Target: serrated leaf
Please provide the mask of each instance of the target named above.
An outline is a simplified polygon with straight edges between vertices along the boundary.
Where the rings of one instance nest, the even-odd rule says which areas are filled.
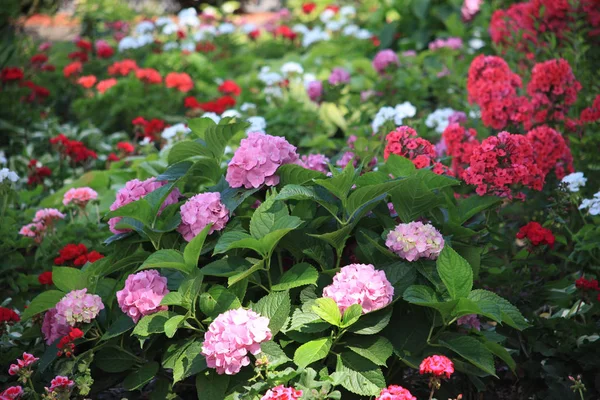
[[[356,178],[359,174],[359,171],[354,169],[352,163],[348,163],[344,170],[340,173],[328,179],[314,179],[313,181],[317,184],[325,188],[342,201],[346,200],[348,193],[352,187]]]
[[[345,310],[342,317],[341,326],[342,328],[346,328],[352,325],[357,322],[362,314],[363,310],[361,304],[353,304]]]
[[[376,334],[380,332],[389,324],[392,314],[392,308],[387,308],[389,309],[380,310],[372,312],[362,316],[359,320],[349,328],[349,331],[362,335],[372,335]]]
[[[160,333],[164,332],[164,325],[169,319],[177,314],[173,312],[169,311],[159,311],[157,313],[145,316],[140,319],[134,329],[132,334],[137,336],[146,337],[154,333]]]
[[[500,344],[488,341],[485,341],[484,345],[494,354],[504,361],[511,370],[511,371],[515,372],[516,364],[514,360],[508,351]]]
[[[86,288],[88,283],[88,275],[77,268],[65,267],[59,267],[55,266],[52,270],[52,281],[58,289],[67,293],[71,291]]]
[[[257,303],[252,306],[253,310],[261,315],[270,319],[269,327],[274,337],[279,332],[285,324],[291,310],[291,300],[289,294],[286,290],[285,292],[272,292],[268,295],[260,299]]]
[[[212,262],[200,269],[203,275],[207,276],[228,277],[233,276],[244,270],[246,270],[253,265],[244,258],[235,256],[228,256],[221,259]]]
[[[305,184],[314,180],[312,179],[322,179],[326,176],[320,172],[304,168],[298,165],[294,164],[284,164],[277,169],[277,174],[280,178],[279,186],[284,186],[290,184],[304,185]]]
[[[281,365],[282,365],[291,360],[284,352],[278,344],[275,341],[272,340],[261,343],[261,353],[267,356],[269,368],[276,368]]]
[[[120,335],[130,330],[135,326],[135,322],[127,315],[121,315],[109,328],[103,336],[102,335],[101,341],[104,341]]]
[[[498,295],[492,292],[484,290],[474,290],[469,294],[468,299],[474,301],[484,312],[488,312],[488,306],[495,308],[497,307],[500,311],[501,321],[516,329],[521,330],[528,328],[530,326],[517,308],[505,299]]]
[[[123,382],[123,387],[127,390],[133,390],[140,389],[146,384],[152,380],[157,374],[159,370],[159,364],[156,362],[150,362],[145,364],[131,374],[127,376]]]
[[[162,299],[160,304],[169,306],[170,305],[177,305],[179,306],[183,304],[183,299],[180,293],[178,292],[169,292]]]
[[[168,268],[178,270],[186,274],[190,273],[193,270],[185,264],[184,256],[179,251],[170,249],[161,249],[150,255],[138,269],[138,270],[159,268]]]
[[[108,348],[103,348],[94,353],[94,364],[103,371],[111,373],[120,373],[128,370],[135,364],[135,359],[128,353],[117,347],[112,347]]]
[[[49,290],[39,294],[39,295],[35,297],[21,315],[21,320],[25,321],[35,315],[48,310],[56,306],[57,303],[64,297],[65,293],[61,291],[55,290]]]
[[[340,355],[338,355],[336,371],[346,375],[342,382],[343,387],[353,393],[363,396],[377,396],[380,392],[382,388],[386,386],[385,379],[380,369],[373,363],[367,359],[351,352],[344,352]]]
[[[224,399],[227,392],[230,380],[230,375],[219,375],[213,369],[204,373],[198,374],[195,381],[198,400],[209,400]]]
[[[332,325],[340,327],[341,323],[341,313],[339,307],[333,299],[326,297],[322,297],[324,298],[319,298],[315,301],[315,305],[312,307],[312,311],[316,314],[322,319]]]
[[[357,338],[347,343],[346,347],[363,357],[380,366],[385,366],[387,359],[393,354],[393,346],[387,339],[381,336],[371,336],[364,338]]]
[[[467,221],[471,218],[478,213],[483,211],[503,201],[500,197],[486,196],[471,195],[469,198],[459,201],[458,212],[459,216],[457,221],[460,225]]]
[[[200,310],[206,315],[213,318],[226,311],[232,309],[236,309],[242,306],[236,295],[226,288],[220,285],[215,285],[206,292],[201,294],[199,302]]]
[[[468,336],[448,335],[444,335],[439,341],[440,344],[455,352],[479,368],[491,375],[496,376],[493,357],[491,352],[480,342],[478,340]]]
[[[204,145],[198,141],[184,140],[186,141],[177,142],[170,148],[168,156],[168,162],[170,166],[174,164],[188,159],[192,157],[198,157],[196,156],[206,157],[210,158],[212,155],[211,151]]]
[[[301,368],[305,368],[309,365],[326,357],[329,353],[332,343],[331,338],[323,338],[311,341],[302,345],[295,351],[294,358],[294,363]]]
[[[166,337],[172,338],[175,334],[177,330],[182,323],[186,318],[186,316],[181,315],[177,315],[172,317],[165,323],[164,329]]]
[[[451,299],[466,298],[471,291],[473,283],[473,271],[469,263],[450,247],[445,245],[436,262],[437,270],[440,277],[447,289]]]
[[[209,223],[206,227],[193,238],[186,246],[184,250],[183,256],[186,267],[192,270],[197,268],[198,260],[200,256],[201,251],[209,232],[213,224]]]
[[[291,289],[297,287],[308,285],[316,285],[319,275],[318,271],[311,265],[307,263],[300,263],[295,265],[289,270],[282,275],[278,284],[272,286],[271,290],[278,291],[282,291]]]

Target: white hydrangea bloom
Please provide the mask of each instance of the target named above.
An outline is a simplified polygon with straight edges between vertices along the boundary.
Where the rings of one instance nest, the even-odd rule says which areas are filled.
[[[473,38],[467,42],[470,48],[474,50],[478,50],[484,47],[485,43],[484,41],[478,38]]]
[[[320,15],[319,19],[320,17],[321,22],[326,23],[335,17],[335,13],[333,10],[329,9],[325,9]]]
[[[173,22],[171,18],[170,17],[160,16],[162,17],[158,17],[155,22],[154,22],[156,26],[162,26]]]
[[[342,34],[346,36],[354,36],[358,33],[360,29],[359,26],[358,26],[354,24],[350,24],[350,25],[345,26],[342,31]]]
[[[162,33],[166,35],[170,35],[174,34],[179,31],[179,26],[176,24],[172,22],[171,23],[164,25],[162,29]]]
[[[355,35],[356,38],[359,39],[364,40],[369,39],[373,36],[371,32],[366,29],[360,29]]]
[[[221,118],[220,116],[213,112],[206,112],[200,117],[203,118],[209,118],[215,122],[217,124],[220,122]]]
[[[595,194],[594,195],[592,199],[584,199],[579,207],[580,211],[582,209],[588,209],[589,214],[594,215],[599,215],[600,213],[600,192],[599,192]]]
[[[138,46],[138,47],[142,47],[152,43],[154,43],[154,38],[152,34],[146,34],[142,35],[137,38]]]
[[[235,27],[233,24],[225,22],[225,23],[220,24],[218,28],[218,32],[220,35],[229,34],[235,32]]]
[[[258,116],[255,116],[247,118],[247,122],[250,122],[251,126],[246,130],[246,134],[253,132],[258,132],[265,133],[265,128],[266,130],[267,124],[265,118]]]
[[[440,108],[442,109],[437,109],[427,117],[425,123],[427,127],[431,128],[435,128],[436,132],[441,134],[446,128],[449,124],[449,118],[455,111],[451,108]]]
[[[256,105],[255,104],[246,102],[247,103],[243,103],[240,107],[240,109],[242,112],[246,112],[251,109],[256,109]]]
[[[321,41],[325,41],[330,39],[330,35],[320,27],[317,26],[307,32],[302,39],[302,43],[303,47],[308,47],[312,44]]]
[[[236,118],[240,118],[241,116],[240,112],[234,109],[231,109],[224,111],[221,116],[223,118],[227,117]]]
[[[7,168],[2,168],[0,171],[0,183],[4,182],[6,180],[13,182],[17,182],[19,179],[18,175],[13,171],[12,171]]]
[[[251,23],[246,23],[241,26],[241,30],[246,34],[248,34],[256,30],[257,28],[257,26],[255,24]]]
[[[122,38],[118,45],[118,50],[121,52],[130,49],[135,49],[140,47],[136,38],[129,36]]]
[[[565,176],[561,181],[563,183],[567,185],[567,189],[571,192],[579,192],[580,188],[585,186],[587,180],[582,172],[575,172]]]
[[[284,76],[288,77],[289,75],[296,74],[303,74],[304,70],[301,64],[300,64],[296,62],[287,62],[281,67],[281,71]]]
[[[352,17],[356,15],[356,10],[354,6],[350,5],[347,5],[340,8],[339,12],[342,17]]]
[[[334,32],[340,31],[343,25],[344,24],[340,21],[337,21],[333,20],[326,23],[326,29],[327,29]]]
[[[146,20],[139,22],[135,28],[136,33],[141,34],[143,34],[154,31],[154,23]]]

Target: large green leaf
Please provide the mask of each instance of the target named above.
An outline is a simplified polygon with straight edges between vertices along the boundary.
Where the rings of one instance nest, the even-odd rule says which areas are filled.
[[[276,174],[280,177],[280,181],[279,185],[282,186],[290,184],[304,185],[305,184],[313,181],[313,179],[320,179],[325,178],[325,175],[320,172],[304,168],[298,165],[294,164],[286,164],[279,167]]]
[[[317,186],[310,186],[310,187],[293,184],[285,185],[276,198],[278,200],[311,200],[315,201],[325,208],[333,215],[337,215],[338,209],[337,203],[340,203],[331,194],[321,187]]]
[[[200,295],[200,310],[206,315],[213,318],[226,311],[232,309],[236,309],[241,307],[241,303],[235,294],[223,286],[219,285],[216,285],[211,287],[208,291]]]
[[[183,256],[184,260],[184,264],[191,270],[197,268],[198,262],[199,257],[203,246],[207,236],[213,224],[211,222],[189,242],[185,247]]]
[[[271,290],[278,291],[282,291],[291,289],[297,287],[308,285],[316,285],[319,275],[317,270],[311,265],[307,263],[300,263],[295,265],[289,270],[282,275],[278,284],[272,286]]]
[[[326,357],[329,353],[332,343],[331,338],[322,338],[320,339],[313,340],[302,345],[295,351],[294,358],[294,363],[301,368],[305,368],[309,365]]]
[[[113,323],[102,337],[101,339],[102,341],[107,340],[120,335],[130,330],[135,326],[135,322],[127,315],[123,314]]]
[[[56,306],[57,303],[64,297],[65,293],[61,291],[55,290],[49,290],[39,294],[39,295],[35,297],[21,315],[21,320],[25,321],[35,315],[48,310]]]
[[[349,192],[353,185],[355,180],[359,174],[359,171],[354,169],[352,163],[348,163],[345,169],[341,172],[328,179],[314,179],[313,181],[317,184],[325,188],[342,201],[345,202]]]
[[[436,264],[438,273],[442,281],[446,287],[451,299],[466,298],[471,291],[473,283],[473,271],[468,262],[450,247],[446,245],[443,249],[438,258]]]
[[[496,376],[495,371],[493,356],[489,349],[476,339],[468,336],[454,335],[444,335],[439,341],[440,344],[455,352],[479,368],[491,375]]]
[[[400,177],[407,177],[413,174],[416,170],[414,163],[410,160],[404,157],[394,154],[390,154],[383,167],[383,168],[387,173],[392,175],[397,178]]]
[[[323,297],[316,299],[315,304],[312,308],[312,311],[316,314],[322,319],[332,325],[340,327],[341,321],[342,316],[339,307],[333,299],[327,297]]]
[[[157,313],[145,316],[140,319],[134,329],[132,333],[134,335],[145,337],[149,336],[154,333],[160,333],[164,332],[164,325],[169,319],[177,314],[173,312],[169,311],[159,311]]]
[[[401,181],[401,185],[390,192],[391,198],[395,209],[402,221],[409,222],[414,220],[418,217],[435,208],[444,202],[443,198],[433,193],[424,182],[415,176],[412,176]]]
[[[209,400],[224,399],[229,385],[230,377],[229,375],[219,375],[213,369],[204,373],[198,374],[196,377],[196,389],[198,400]]]
[[[385,337],[379,336],[369,336],[365,338],[354,338],[345,345],[354,352],[376,364],[385,367],[387,359],[393,354],[393,346]]]
[[[184,257],[179,251],[170,249],[163,249],[151,254],[139,268],[140,270],[144,269],[159,268],[165,268],[176,269],[188,275],[192,270],[191,266],[186,265]]]
[[[289,292],[285,291],[286,292],[272,292],[268,295],[260,299],[257,303],[252,306],[253,310],[261,315],[270,319],[269,327],[273,335],[279,332],[284,325],[291,311],[291,301]]]
[[[55,286],[59,289],[65,292],[69,292],[73,290],[77,290],[82,289],[87,287],[88,283],[88,274],[76,268],[66,267],[58,267],[54,266],[52,272],[52,280]]]
[[[154,213],[150,204],[144,197],[138,200],[125,205],[113,211],[111,211],[105,215],[104,219],[107,220],[114,217],[126,217],[131,218],[142,223],[147,226],[151,226],[153,221],[156,214]]]
[[[159,369],[159,364],[154,361],[143,365],[137,370],[127,376],[123,382],[123,387],[127,390],[133,390],[140,389],[146,384],[152,380],[157,374]]]
[[[240,122],[242,123],[237,123],[221,125],[211,125],[207,126],[204,134],[204,138],[207,147],[216,159],[220,160],[222,158],[226,145],[236,134],[245,130],[250,124],[246,122]]]
[[[107,348],[102,348],[94,354],[94,364],[103,371],[111,373],[119,373],[131,369],[135,362],[135,358],[127,352],[117,347],[111,347]]]
[[[188,159],[192,157],[198,156],[205,157],[212,157],[211,151],[205,146],[198,141],[185,140],[174,144],[169,151],[168,158],[168,163],[171,165]]]
[[[492,311],[496,309],[500,309],[500,315],[501,321],[516,329],[521,330],[528,328],[530,326],[517,308],[505,299],[498,295],[492,292],[484,290],[474,290],[469,294],[468,299],[473,301],[485,312]]]
[[[387,309],[375,311],[367,314],[363,316],[355,323],[349,328],[351,332],[362,335],[372,335],[376,334],[380,332],[389,324],[392,314],[392,310],[389,306]]]
[[[336,372],[342,373],[344,377],[342,384],[343,387],[353,393],[363,396],[377,396],[386,385],[385,379],[380,369],[377,365],[367,359],[352,352],[343,352],[337,359]]]
[[[462,224],[478,213],[487,209],[499,203],[503,200],[499,197],[485,196],[472,195],[466,199],[459,201],[458,212],[459,213],[457,223]]]

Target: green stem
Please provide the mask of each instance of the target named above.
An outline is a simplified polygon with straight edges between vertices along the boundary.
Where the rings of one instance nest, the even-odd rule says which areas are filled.
[[[27,380],[27,381],[29,388],[30,388],[34,398],[37,399],[39,399],[40,398],[35,389],[33,385],[31,377]]]

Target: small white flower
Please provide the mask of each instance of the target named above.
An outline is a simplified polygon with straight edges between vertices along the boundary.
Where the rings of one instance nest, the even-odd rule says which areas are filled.
[[[205,118],[209,118],[215,122],[217,124],[220,122],[221,118],[220,116],[213,112],[206,112],[200,117]]]
[[[8,161],[5,155],[4,151],[0,151],[0,164],[7,164]]]
[[[564,177],[561,181],[567,185],[567,189],[571,192],[579,192],[580,188],[585,186],[587,180],[582,172],[574,172]]]
[[[250,122],[251,126],[246,130],[246,134],[253,132],[258,132],[265,133],[265,130],[267,126],[266,120],[262,117],[258,116],[255,116],[247,118],[247,122]]]
[[[218,32],[220,35],[229,34],[235,32],[235,27],[233,24],[229,23],[221,23],[218,28]]]
[[[144,139],[140,141],[140,145],[144,146],[148,145],[153,142],[152,141],[149,137],[144,137]]]
[[[335,13],[333,10],[329,9],[325,9],[320,15],[320,18],[321,22],[326,23],[332,19],[335,15]]]
[[[150,44],[154,42],[154,38],[152,34],[146,34],[142,35],[137,38],[138,46],[139,47],[141,47]]]
[[[579,207],[579,209],[588,209],[589,214],[594,215],[599,215],[600,213],[600,192],[597,193],[593,195],[595,196],[591,199],[584,199]]]
[[[234,109],[230,109],[225,111],[221,114],[222,119],[223,118],[226,117],[239,118],[241,117],[241,113]]]
[[[200,20],[198,19],[196,10],[191,7],[186,9],[181,10],[178,14],[178,21],[181,26],[196,26],[200,25]]]
[[[165,51],[169,51],[175,49],[177,49],[179,46],[178,42],[168,42],[163,45],[163,50]]]
[[[263,92],[267,98],[267,100],[269,100],[274,97],[275,98],[281,98],[283,97],[283,93],[280,87],[276,86],[269,86],[264,89]]]
[[[170,35],[175,33],[179,30],[179,26],[176,24],[172,22],[171,23],[164,25],[162,29],[162,33],[166,35]]]
[[[157,26],[162,26],[167,24],[172,23],[172,19],[169,17],[160,17],[156,19],[155,24]]]
[[[340,8],[339,12],[342,17],[351,17],[356,15],[356,11],[355,7],[350,5],[347,5]]]
[[[303,74],[304,71],[302,65],[296,62],[286,62],[281,68],[281,73],[287,77],[290,75],[295,74]]]
[[[330,21],[326,23],[326,29],[335,32],[339,31],[342,28],[343,24],[339,21]]]
[[[354,36],[358,33],[360,29],[359,26],[358,26],[354,24],[350,24],[350,25],[345,26],[343,30],[342,29],[342,34],[346,36]]]
[[[485,43],[484,41],[478,38],[474,38],[470,40],[469,40],[468,44],[470,48],[474,50],[478,50],[484,47]]]
[[[481,112],[478,108],[477,110],[470,110],[468,113],[469,118],[473,119],[477,119],[481,118]]]
[[[296,33],[307,34],[305,33],[309,32],[309,28],[306,25],[302,24],[297,24],[292,27],[292,31]]]
[[[145,20],[147,21],[142,21],[138,23],[135,29],[136,33],[140,34],[144,34],[153,31],[155,26],[153,25],[155,24],[150,21]]]
[[[416,108],[409,102],[405,102],[395,106],[394,108],[390,107],[382,107],[377,113],[372,123],[373,133],[377,133],[384,124],[388,121],[393,121],[396,126],[402,125],[403,119],[409,117],[414,117],[416,114]]]
[[[410,102],[406,101],[406,102],[396,105],[395,110],[397,114],[395,118],[397,125],[398,125],[402,124],[402,120],[407,117],[414,117],[416,113],[416,107],[411,104]]]
[[[330,39],[330,35],[320,27],[316,26],[311,30],[307,31],[302,39],[302,43],[303,47],[308,47],[312,44],[321,41],[325,41]]]
[[[449,124],[449,117],[456,112],[451,108],[440,108],[442,109],[437,109],[432,113],[428,115],[425,122],[426,126],[430,128],[435,128],[436,132],[441,134],[446,128]]]
[[[360,29],[355,35],[356,38],[359,39],[364,40],[369,39],[373,36],[371,32],[365,29]]]
[[[240,107],[240,109],[242,112],[246,112],[251,109],[256,109],[256,105],[255,104],[246,102],[247,103],[243,103]]]
[[[213,37],[217,35],[217,31],[216,27],[212,26],[202,26],[194,35],[194,40],[197,41],[202,41]]]
[[[172,126],[165,128],[161,134],[161,138],[168,140],[168,141],[173,138],[179,133],[187,134],[188,133],[192,131],[186,126],[182,123],[179,123]]]
[[[118,50],[121,52],[130,49],[135,49],[140,47],[136,38],[129,36],[122,38],[118,45]]]
[[[276,85],[277,84],[283,80],[283,78],[279,73],[270,71],[270,67],[266,66],[262,68],[258,75],[258,79],[260,80],[268,86]]]
[[[18,175],[13,171],[12,171],[7,168],[2,168],[0,171],[0,183],[7,179],[12,182],[17,182],[19,179]]]

